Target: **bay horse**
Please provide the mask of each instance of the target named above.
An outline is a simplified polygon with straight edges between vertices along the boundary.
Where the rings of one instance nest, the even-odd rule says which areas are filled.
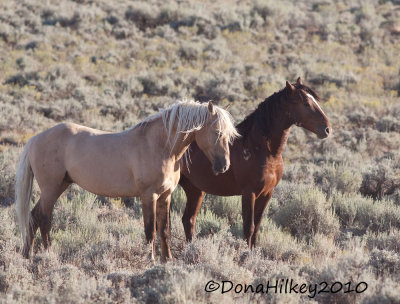
[[[22,253],[25,258],[29,257],[36,231],[39,227],[45,249],[50,246],[51,217],[56,200],[73,182],[88,191],[98,195],[116,197],[140,197],[143,211],[144,227],[146,239],[151,248],[150,258],[154,261],[155,239],[158,230],[162,248],[162,261],[171,260],[172,256],[170,251],[169,238],[170,229],[169,213],[171,194],[178,184],[180,173],[180,160],[191,143],[195,141],[211,163],[214,174],[226,172],[230,164],[229,143],[238,135],[230,115],[227,111],[210,103],[202,104],[192,101],[185,101],[176,103],[127,130],[119,133],[110,133],[71,123],[59,124],[31,138],[26,145],[21,155],[16,176],[16,213],[24,244]],[[34,176],[40,188],[40,199],[30,213],[30,200]]]
[[[292,125],[300,126],[314,133],[321,139],[328,137],[331,132],[330,123],[318,103],[320,98],[313,90],[303,84],[299,76],[295,84],[286,83],[286,87],[280,91],[272,95],[259,104],[256,110],[246,117],[242,122],[237,125],[237,129],[241,137],[236,138],[230,148],[230,155],[231,165],[229,170],[223,174],[214,176],[205,156],[196,144],[192,143],[189,148],[191,161],[182,166],[180,184],[187,195],[187,203],[182,219],[187,241],[191,241],[195,230],[196,218],[202,203],[205,193],[222,196],[242,195],[242,203],[243,233],[250,249],[255,247],[263,213],[273,193],[275,187],[281,179],[283,174],[283,165],[282,152],[288,138],[290,129]]]

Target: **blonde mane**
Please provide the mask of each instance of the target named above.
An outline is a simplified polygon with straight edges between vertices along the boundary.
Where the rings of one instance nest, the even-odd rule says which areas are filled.
[[[185,133],[187,136],[194,131],[202,129],[209,118],[210,113],[207,103],[202,103],[191,100],[183,100],[177,102],[162,110],[158,113],[151,116],[142,121],[140,125],[145,124],[151,120],[161,118],[168,134],[167,142],[172,143],[171,148],[175,145],[180,133]],[[229,112],[219,107],[214,105],[214,109],[218,117],[212,123],[219,123],[219,133],[227,136],[230,143],[237,137],[240,136],[233,123],[233,119]],[[176,124],[176,131],[174,136],[171,140],[175,122]]]

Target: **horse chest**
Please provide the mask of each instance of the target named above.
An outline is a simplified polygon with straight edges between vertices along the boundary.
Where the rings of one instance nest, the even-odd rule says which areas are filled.
[[[279,182],[282,176],[283,170],[283,162],[281,157],[265,157],[265,154],[263,157],[255,158],[252,166],[251,174],[248,178],[248,181],[251,181],[254,193],[259,194],[264,193],[268,193],[274,189],[274,188]]]
[[[162,173],[159,178],[160,184],[160,192],[170,191],[172,192],[176,187],[179,181],[180,174],[179,167],[179,163],[174,161],[170,161],[163,164]]]

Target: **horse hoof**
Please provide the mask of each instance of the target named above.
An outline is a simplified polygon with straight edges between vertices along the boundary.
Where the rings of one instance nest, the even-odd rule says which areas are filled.
[[[24,248],[22,252],[22,256],[26,259],[29,259],[30,255],[30,249]]]
[[[155,264],[155,259],[153,254],[151,253],[150,253],[147,258],[148,259],[150,263]]]
[[[162,263],[166,264],[165,263],[173,262],[173,258],[171,257],[165,257],[163,258],[162,259]]]

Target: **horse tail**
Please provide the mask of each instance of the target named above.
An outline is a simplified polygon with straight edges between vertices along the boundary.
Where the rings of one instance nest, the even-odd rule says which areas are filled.
[[[33,179],[34,175],[28,157],[28,153],[31,142],[29,141],[25,146],[20,158],[16,174],[15,191],[15,206],[17,218],[22,236],[25,248],[27,244],[31,220],[30,213],[30,201],[32,190]]]

